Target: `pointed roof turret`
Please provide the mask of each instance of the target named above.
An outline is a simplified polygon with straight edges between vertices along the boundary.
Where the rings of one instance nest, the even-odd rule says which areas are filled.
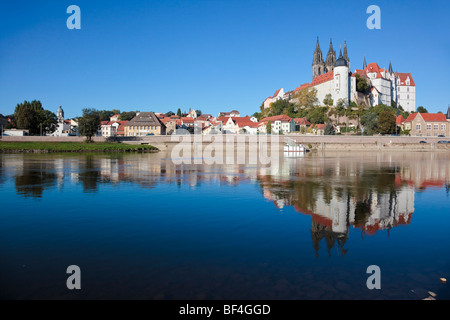
[[[348,67],[348,63],[347,62],[343,57],[342,53],[342,49],[341,48],[339,58],[336,60],[335,67],[343,66]]]
[[[348,61],[349,59],[348,58],[347,45],[345,40],[344,43],[344,51],[343,58],[347,60]]]
[[[366,57],[364,57],[363,69],[364,71],[367,67]]]
[[[389,68],[389,72],[391,73],[395,73],[393,71],[392,65],[390,60]]]

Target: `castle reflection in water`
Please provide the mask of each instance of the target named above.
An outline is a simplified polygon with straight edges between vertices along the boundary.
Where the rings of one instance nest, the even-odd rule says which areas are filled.
[[[132,183],[144,188],[152,188],[159,184],[175,184],[181,187],[187,185],[194,188],[202,184],[212,183],[223,185],[256,184],[260,186],[265,199],[272,202],[280,210],[291,207],[301,214],[310,215],[312,219],[311,236],[317,255],[319,251],[319,244],[324,241],[329,252],[336,245],[345,254],[344,245],[348,238],[350,227],[361,229],[362,235],[372,235],[381,230],[389,230],[394,227],[411,223],[414,207],[415,193],[430,188],[446,188],[448,195],[450,182],[450,161],[448,153],[361,153],[349,154],[328,152],[323,154],[309,155],[302,158],[284,159],[273,166],[219,165],[175,165],[169,158],[167,153],[162,152],[155,154],[123,155],[0,155],[0,183],[4,183],[9,178],[14,180],[16,192],[25,197],[41,198],[46,189],[63,188],[65,184],[80,184],[85,192],[97,192],[101,184],[119,185],[123,183]]]

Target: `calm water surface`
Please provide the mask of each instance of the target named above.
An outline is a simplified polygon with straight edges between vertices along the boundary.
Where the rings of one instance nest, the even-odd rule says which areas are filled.
[[[329,153],[309,154],[304,158],[284,159],[277,165],[266,167],[251,165],[174,165],[164,152],[156,154],[111,155],[0,155],[0,298],[15,299],[343,299],[423,299],[429,290],[438,294],[438,299],[450,299],[448,286],[439,281],[440,277],[450,278],[450,155],[446,153]],[[66,287],[66,267],[77,264],[81,268],[82,291],[69,291]],[[368,265],[378,265],[381,269],[381,290],[368,290],[366,285]]]

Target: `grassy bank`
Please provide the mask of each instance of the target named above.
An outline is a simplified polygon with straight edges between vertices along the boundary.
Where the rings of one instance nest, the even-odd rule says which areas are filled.
[[[120,143],[89,143],[67,142],[0,142],[0,153],[34,152],[39,153],[62,152],[138,152],[136,151],[144,152],[157,151],[158,149],[150,145],[131,145]]]

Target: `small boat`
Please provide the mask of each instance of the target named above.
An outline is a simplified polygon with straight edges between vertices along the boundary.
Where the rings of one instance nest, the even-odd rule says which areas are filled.
[[[285,146],[284,147],[284,152],[297,152],[295,153],[302,152],[307,152],[307,150],[305,146],[301,144],[297,144],[297,143],[295,140],[288,138],[291,141],[286,142]]]

